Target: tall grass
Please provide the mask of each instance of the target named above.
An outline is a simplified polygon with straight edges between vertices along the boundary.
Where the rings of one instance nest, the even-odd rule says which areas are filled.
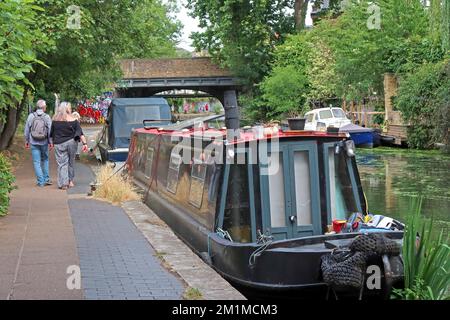
[[[115,204],[119,204],[125,201],[140,200],[141,198],[137,193],[132,183],[129,179],[125,178],[119,173],[114,174],[114,169],[107,165],[103,165],[100,169],[97,175],[97,187],[94,193],[94,197],[106,200]]]
[[[433,220],[426,219],[421,215],[422,201],[421,199],[414,202],[415,211],[408,219],[403,241],[403,253],[405,288],[401,290],[394,290],[394,295],[401,299],[408,300],[441,300],[450,298],[449,292],[450,280],[450,250],[448,236],[444,237],[444,230],[436,230]]]

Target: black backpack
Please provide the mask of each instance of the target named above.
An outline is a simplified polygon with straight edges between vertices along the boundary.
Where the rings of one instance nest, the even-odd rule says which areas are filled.
[[[34,118],[31,123],[31,130],[30,132],[33,139],[37,141],[42,141],[47,139],[48,137],[48,128],[45,119],[46,114],[39,115],[36,113],[34,113]]]

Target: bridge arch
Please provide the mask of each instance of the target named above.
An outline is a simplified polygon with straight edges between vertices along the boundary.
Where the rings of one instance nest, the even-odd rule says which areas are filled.
[[[197,58],[157,59],[130,59],[121,61],[121,68],[123,73],[123,77],[116,87],[116,97],[147,97],[152,96],[158,93],[170,90],[183,89],[205,92],[218,99],[222,104],[225,110],[226,126],[230,129],[235,129],[239,128],[239,113],[237,101],[237,95],[241,87],[237,78],[233,76],[229,70],[220,67],[212,62],[211,58],[202,57]]]

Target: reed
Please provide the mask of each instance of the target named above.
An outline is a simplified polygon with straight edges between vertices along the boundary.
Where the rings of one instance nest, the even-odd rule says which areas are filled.
[[[100,169],[97,175],[97,187],[94,193],[94,197],[106,200],[114,204],[119,204],[126,201],[140,200],[141,198],[135,189],[131,181],[120,174],[121,173],[114,174],[114,169],[107,165],[103,165]]]
[[[446,300],[450,298],[449,292],[450,282],[450,249],[448,240],[448,236],[444,237],[444,230],[437,231],[433,219],[427,219],[421,214],[422,204],[422,198],[414,202],[415,211],[408,219],[404,236],[402,253],[404,266],[404,289],[398,290],[394,290],[394,297],[406,300]]]

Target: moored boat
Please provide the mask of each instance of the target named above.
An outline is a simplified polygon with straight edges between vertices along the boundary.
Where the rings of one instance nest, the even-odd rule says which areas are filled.
[[[157,125],[166,125],[171,123],[171,112],[170,107],[165,99],[152,97],[153,98],[119,98],[113,99],[108,111],[108,118],[102,132],[98,146],[101,156],[102,161],[123,162],[127,159],[129,148],[131,132],[134,129],[142,126],[142,120],[150,121]]]
[[[354,156],[354,144],[344,132],[281,131],[277,128],[254,128],[240,131],[231,137],[228,130],[210,129],[207,122],[196,124],[168,126],[162,128],[150,127],[133,130],[127,167],[135,183],[144,190],[144,200],[190,247],[219,273],[250,297],[274,296],[294,298],[305,297],[305,292],[313,292],[324,298],[329,288],[337,283],[339,265],[351,260],[335,261],[333,253],[346,252],[351,258],[361,254],[352,250],[352,244],[364,238],[366,233],[380,236],[376,242],[399,245],[403,235],[395,223],[382,224],[373,222],[369,215]],[[378,250],[376,254],[364,255],[364,265],[353,266],[354,278],[364,279],[365,265],[375,265],[381,270],[382,287],[372,290],[365,289],[365,284],[344,286],[342,294],[351,294],[362,295],[388,296],[395,283],[401,283],[403,272],[398,250],[393,252]],[[340,279],[348,278],[348,273]]]
[[[374,136],[376,133],[373,129],[369,128],[365,128],[354,124],[349,124],[340,128],[340,131],[345,133],[349,133],[356,146],[362,148],[373,148],[374,146]]]

